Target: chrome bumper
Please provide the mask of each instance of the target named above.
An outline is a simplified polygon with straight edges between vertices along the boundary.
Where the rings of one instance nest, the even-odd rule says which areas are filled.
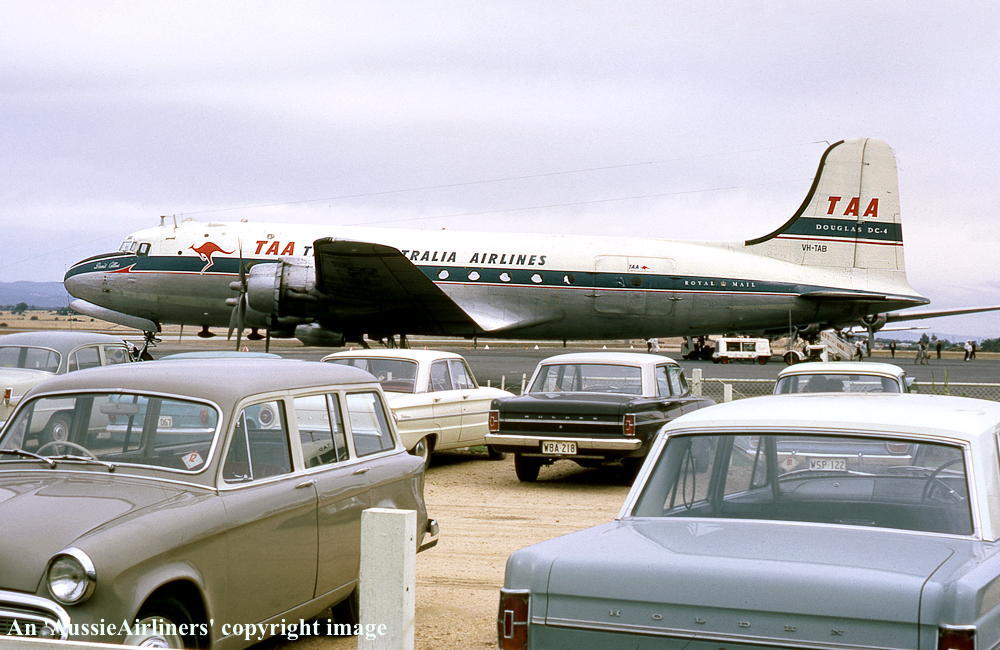
[[[433,547],[438,543],[439,533],[439,523],[434,519],[428,519],[427,525],[422,537],[421,542],[417,550],[418,553]]]
[[[66,610],[51,600],[25,593],[0,590],[0,636],[18,636],[65,640],[69,635],[71,619]]]
[[[584,437],[574,437],[534,435],[486,434],[484,442],[488,445],[540,448],[541,440],[551,440],[563,442],[575,442],[579,450],[623,451],[635,451],[641,448],[643,441],[637,438],[621,439],[615,439]]]

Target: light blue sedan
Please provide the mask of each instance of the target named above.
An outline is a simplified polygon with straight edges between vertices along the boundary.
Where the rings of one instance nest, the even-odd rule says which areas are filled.
[[[742,400],[696,411],[665,425],[615,521],[518,550],[508,560],[498,615],[498,639],[500,648],[809,648],[891,648],[954,649],[995,648],[1000,642],[1000,403],[962,398],[906,394],[802,394]],[[693,462],[692,447],[707,440],[716,451],[707,468]],[[854,455],[817,456],[818,442],[840,450],[856,446]],[[911,452],[895,461],[884,450],[904,446]],[[796,454],[797,444],[811,451]]]

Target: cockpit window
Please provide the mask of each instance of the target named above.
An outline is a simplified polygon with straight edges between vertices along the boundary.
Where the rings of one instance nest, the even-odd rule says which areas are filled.
[[[136,253],[139,256],[144,256],[148,255],[151,246],[148,242],[144,242],[138,245],[138,249]]]
[[[131,253],[136,249],[137,244],[134,240],[126,239],[121,245],[119,249],[120,252]]]

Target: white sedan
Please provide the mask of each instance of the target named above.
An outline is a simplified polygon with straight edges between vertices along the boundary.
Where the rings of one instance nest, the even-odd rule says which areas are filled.
[[[513,396],[510,392],[490,387],[480,387],[463,356],[448,352],[427,350],[391,349],[345,351],[327,355],[322,361],[354,366],[368,371],[379,380],[397,420],[398,429],[404,445],[410,452],[423,458],[428,464],[431,452],[482,445],[487,431],[487,416],[493,399]],[[490,452],[490,459],[498,459],[504,456]]]
[[[913,380],[902,368],[894,364],[875,362],[814,362],[797,364],[787,367],[779,373],[774,391],[775,394],[833,392],[874,393],[908,393]]]

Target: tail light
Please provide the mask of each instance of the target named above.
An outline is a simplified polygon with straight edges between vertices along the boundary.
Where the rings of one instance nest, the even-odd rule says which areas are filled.
[[[9,403],[12,399],[13,387],[6,387],[3,391],[3,399],[5,403]]]
[[[975,650],[975,642],[976,630],[975,626],[943,626],[939,628],[937,650]]]
[[[498,649],[503,650],[526,650],[528,646],[528,623],[530,592],[526,590],[511,590],[501,589],[498,614]]]
[[[623,420],[623,434],[626,436],[635,436],[636,431],[635,424],[635,414],[625,414]]]
[[[495,433],[499,432],[500,428],[499,410],[490,410],[488,413],[488,431],[491,433]]]

